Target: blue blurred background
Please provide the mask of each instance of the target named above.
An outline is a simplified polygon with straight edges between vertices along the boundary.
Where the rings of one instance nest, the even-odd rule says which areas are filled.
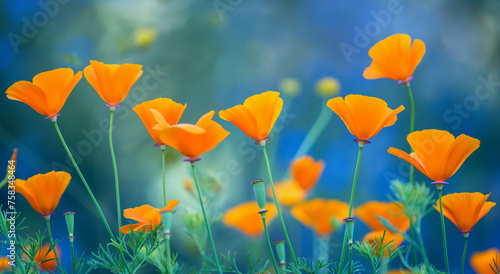
[[[31,80],[36,73],[68,66],[79,72],[93,59],[108,63],[135,63],[144,65],[144,74],[133,87],[117,113],[114,140],[121,185],[122,209],[147,204],[161,208],[161,155],[139,118],[131,109],[136,104],[162,96],[188,104],[181,121],[191,123],[210,110],[218,111],[243,102],[248,96],[268,90],[277,90],[282,78],[295,77],[302,85],[302,92],[295,99],[284,95],[285,109],[275,127],[280,139],[269,143],[273,151],[275,178],[281,178],[302,140],[319,113],[323,99],[314,93],[314,84],[324,76],[336,77],[342,84],[341,96],[354,93],[383,98],[392,109],[402,104],[406,107],[395,125],[381,131],[363,153],[355,205],[371,200],[388,200],[389,180],[396,178],[408,179],[400,160],[385,151],[391,146],[409,150],[406,138],[409,128],[409,101],[404,87],[391,80],[367,80],[362,77],[363,69],[370,64],[368,49],[377,42],[395,33],[405,33],[426,43],[427,52],[415,72],[412,84],[416,105],[416,130],[434,128],[448,130],[456,136],[463,133],[480,139],[481,146],[449,181],[444,193],[463,192],[491,193],[490,200],[498,203],[500,199],[500,173],[497,143],[500,137],[500,2],[495,0],[395,1],[302,1],[288,0],[266,1],[226,0],[202,1],[153,0],[131,1],[39,0],[0,1],[0,90],[4,91],[17,80]],[[55,169],[70,172],[73,178],[52,219],[54,234],[61,239],[66,239],[66,229],[62,212],[76,211],[76,252],[96,252],[99,243],[108,241],[106,232],[79,178],[69,161],[52,125],[28,106],[1,96],[0,159],[6,164],[14,148],[19,148],[17,178],[26,178]],[[67,100],[58,121],[64,135],[112,226],[117,227],[113,180],[106,128],[109,112],[101,99],[83,77]],[[215,116],[217,120],[232,134],[215,149],[205,154],[199,166],[202,179],[217,181],[220,189],[204,188],[212,197],[210,209],[212,217],[239,203],[254,199],[249,182],[259,177],[268,178],[262,167],[261,153],[239,129]],[[317,159],[325,159],[326,169],[311,197],[333,198],[348,201],[358,146],[338,116],[334,116],[309,153]],[[168,198],[181,200],[174,222],[173,250],[177,251],[186,271],[190,265],[199,266],[200,260],[193,241],[185,235],[180,214],[199,209],[198,202],[183,187],[183,180],[190,177],[189,166],[175,150],[167,153]],[[499,225],[500,213],[498,206],[476,225],[469,244],[469,254],[500,245]],[[213,228],[219,252],[237,251],[240,259],[245,258],[248,246],[265,248],[262,236],[250,243],[238,232],[218,222]],[[443,269],[439,213],[431,212],[423,221],[424,238],[431,263]],[[314,243],[312,233],[287,214],[298,255],[312,258]],[[449,255],[453,272],[459,271],[463,239],[452,222],[446,221],[448,229]],[[30,234],[46,225],[19,194],[16,207],[28,220]],[[331,240],[331,255],[337,261],[342,233],[335,233]],[[277,240],[283,238],[279,222],[271,224],[272,239]],[[69,243],[63,240],[63,261],[69,265]],[[355,235],[359,240],[369,229],[359,223]],[[416,171],[417,181],[428,182],[427,178]],[[4,204],[8,193],[2,189],[0,200]],[[391,268],[400,267],[396,259]],[[368,261],[358,258],[368,268]]]

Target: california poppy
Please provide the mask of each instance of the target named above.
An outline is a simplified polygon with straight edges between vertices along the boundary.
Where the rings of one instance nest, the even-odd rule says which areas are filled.
[[[25,197],[35,211],[43,215],[51,215],[57,206],[61,197],[69,183],[71,179],[71,175],[69,173],[62,171],[55,172],[55,171],[48,172],[50,173],[36,175],[26,180],[16,179],[15,183],[16,191]]]
[[[490,265],[495,269],[494,259],[498,265],[500,254],[500,250],[497,248],[491,248],[487,250],[480,252],[475,252],[471,255],[470,260],[470,264],[474,271],[479,274],[492,274],[494,273],[491,268]]]
[[[412,274],[412,271],[410,270],[396,269],[398,270],[391,270],[386,273],[388,274]]]
[[[54,251],[56,252],[60,260],[61,256],[61,249],[56,245],[49,253],[50,244],[48,243],[44,245],[43,245],[39,251],[38,252],[36,257],[35,258],[35,262],[40,265],[37,266],[43,271],[52,272],[56,270],[57,268],[57,262]]]
[[[356,209],[357,216],[373,230],[383,230],[387,228],[383,224],[378,218],[379,217],[387,220],[389,224],[400,230],[404,232],[408,229],[410,224],[409,219],[405,214],[401,208],[396,204],[389,202],[370,201],[360,206]]]
[[[222,221],[225,225],[233,228],[237,230],[250,237],[256,237],[260,235],[264,232],[264,228],[261,215],[259,213],[260,209],[256,201],[251,201],[240,204],[228,210],[223,216]],[[277,211],[275,205],[266,205],[266,210],[269,210],[266,214],[266,224],[269,224],[277,215]]]
[[[320,198],[316,198],[299,204],[292,207],[291,212],[292,216],[298,220],[307,227],[313,230],[318,236],[327,236],[333,232],[337,228],[333,225],[336,223],[340,224],[343,219],[348,215],[349,205],[341,201],[335,200],[325,200]]]
[[[301,187],[294,179],[289,179],[278,183],[274,184],[275,193],[280,205],[288,206],[292,206],[296,204],[305,200],[308,196],[308,192],[301,188]],[[267,196],[272,199],[274,198],[270,185],[268,185]]]
[[[180,153],[189,158],[196,158],[215,147],[231,133],[223,129],[221,125],[212,120],[215,111],[211,111],[201,117],[195,125],[189,124],[178,124],[170,126],[164,123],[165,122],[159,114],[159,112],[152,110],[158,125],[154,127],[161,130],[160,139],[161,142],[178,150]]]
[[[449,132],[442,130],[431,129],[429,130],[416,131],[407,135],[407,139],[414,152],[409,154],[401,150],[392,147],[388,149],[388,152],[408,162],[414,166],[425,175],[436,182],[443,182],[453,175],[472,152],[479,148],[480,142],[478,139],[462,134],[456,138]]]
[[[28,105],[40,114],[50,117],[57,115],[62,108],[67,98],[82,76],[81,72],[74,73],[72,69],[68,68],[60,68],[54,70],[43,72],[38,74],[33,78],[33,82],[25,81],[19,81],[15,83],[7,89],[6,93],[8,99],[20,101]]]
[[[154,208],[147,204],[139,207],[124,209],[124,217],[130,219],[137,221],[139,223],[126,225],[121,227],[120,230],[123,234],[128,234],[131,230],[136,231],[148,232],[152,229],[156,229],[160,225],[162,221],[161,212],[171,210],[173,210],[180,200],[170,200],[167,205],[167,206],[161,209]]]
[[[166,123],[170,126],[178,123],[186,106],[186,104],[183,105],[175,102],[168,98],[159,98],[144,102],[135,106],[133,109],[138,115],[142,121],[149,133],[156,143],[161,143],[160,135],[161,131],[153,129],[158,123],[155,118],[154,114],[152,113],[151,108],[158,112],[159,115],[163,120]]]
[[[6,271],[11,269],[11,267],[9,263],[11,261],[6,257],[0,257],[0,273],[6,272]]]
[[[410,36],[406,34],[395,34],[375,44],[369,51],[369,56],[373,59],[371,63],[370,67],[365,68],[363,76],[367,79],[389,78],[403,83],[411,81],[415,69],[420,62],[426,51],[425,45],[421,40],[417,39],[414,40],[412,45]]]
[[[473,193],[459,193],[449,194],[442,197],[443,215],[455,224],[459,228],[461,233],[466,233],[470,232],[475,224],[489,212],[492,207],[496,205],[496,203],[486,201],[490,194],[485,195],[477,192]],[[440,213],[439,204],[439,200],[434,207]]]
[[[327,102],[327,106],[338,115],[344,122],[351,133],[359,139],[363,140],[367,140],[374,136],[384,127],[392,126],[397,121],[397,114],[404,110],[404,106],[400,106],[394,110],[390,109],[385,101],[378,98],[360,95],[346,95],[345,100],[341,97],[338,97],[331,99]]]
[[[242,105],[238,105],[228,109],[218,112],[221,119],[226,120],[232,123],[250,137],[258,141],[267,138],[276,121],[282,110],[283,104],[283,100],[279,97],[280,93],[273,91],[269,91],[254,95],[246,99]]]
[[[366,234],[362,240],[367,241],[375,248],[375,253],[378,254],[379,250],[377,244],[381,246],[388,245],[388,247],[393,246],[390,248],[391,252],[394,252],[396,248],[404,241],[404,237],[398,234],[393,233],[388,230],[381,229],[383,230],[378,230],[372,231]],[[385,252],[384,256],[388,256],[389,252],[389,247]],[[383,242],[382,240],[383,237]]]
[[[111,105],[115,105],[118,104],[124,100],[132,86],[139,78],[143,74],[142,65],[132,64],[127,63],[122,65],[110,64],[106,64],[97,61],[91,60],[91,64],[84,69],[84,75],[87,80],[93,87],[104,101]]]

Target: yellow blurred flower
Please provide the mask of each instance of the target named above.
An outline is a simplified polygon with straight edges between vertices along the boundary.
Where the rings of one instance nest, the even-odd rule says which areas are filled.
[[[285,78],[280,81],[279,86],[279,90],[284,93],[284,94],[292,97],[298,95],[302,89],[301,84],[297,79],[293,78]]]
[[[335,78],[331,77],[326,77],[322,78],[316,83],[315,90],[317,94],[318,95],[322,97],[332,97],[336,95],[340,92],[341,86],[340,82]]]
[[[135,30],[134,37],[134,42],[135,46],[139,48],[144,49],[148,47],[157,39],[158,33],[157,29],[153,28],[139,28]]]

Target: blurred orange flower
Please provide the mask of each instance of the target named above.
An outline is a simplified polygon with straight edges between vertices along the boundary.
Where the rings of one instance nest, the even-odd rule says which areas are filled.
[[[397,114],[404,110],[404,106],[400,106],[394,110],[390,109],[385,101],[378,98],[360,95],[346,95],[345,100],[342,97],[338,97],[331,99],[327,102],[327,106],[338,115],[344,122],[351,133],[359,139],[364,140],[368,140],[377,134],[384,127],[392,126],[397,121]]]
[[[384,234],[384,229],[381,230],[371,231],[364,236],[363,241],[367,241],[372,244],[373,247],[375,247],[375,254],[378,255],[379,250],[376,243],[378,243],[382,246],[386,245],[387,243],[390,247],[392,244],[393,248],[391,250],[393,253],[397,247],[404,241],[404,237],[398,234],[393,233],[388,230],[385,230],[385,237]],[[384,255],[384,256],[388,256],[389,250],[387,250]],[[384,237],[382,242],[381,243],[382,237]]]
[[[357,215],[363,222],[373,230],[383,230],[387,228],[382,223],[378,218],[379,217],[385,219],[393,226],[397,228],[403,232],[407,231],[410,225],[409,219],[398,205],[391,202],[370,201],[356,208]]]
[[[250,97],[245,100],[243,105],[238,105],[228,109],[220,111],[219,115],[221,119],[231,122],[250,137],[258,141],[267,138],[274,124],[282,110],[283,104],[283,100],[279,97],[280,93],[273,91],[268,91]]]
[[[163,123],[164,121],[157,112],[152,111],[158,124],[154,129],[160,129],[161,131],[160,138],[161,142],[178,150],[180,153],[189,158],[196,158],[215,147],[231,133],[223,129],[221,125],[212,120],[215,111],[211,111],[201,117],[195,125],[189,124],[178,124],[171,126]]]
[[[231,227],[241,232],[249,237],[257,237],[264,232],[264,228],[261,215],[259,213],[260,209],[256,201],[251,201],[240,204],[226,211],[223,217],[222,221],[226,226]],[[269,210],[266,214],[266,224],[269,224],[277,215],[277,211],[275,205],[266,205],[266,210]]]
[[[133,224],[125,225],[120,228],[120,231],[124,234],[128,234],[131,230],[136,231],[148,232],[152,229],[156,229],[160,225],[162,221],[161,212],[166,211],[173,210],[180,201],[178,200],[170,200],[167,205],[167,206],[161,209],[158,209],[146,204],[139,207],[124,209],[124,217],[130,219],[137,221],[139,223]]]
[[[442,130],[431,129],[429,130],[416,131],[407,135],[407,139],[414,152],[409,154],[401,150],[392,147],[388,149],[388,152],[410,163],[425,175],[436,182],[443,182],[453,175],[460,167],[467,157],[479,147],[480,143],[478,139],[462,134],[456,138],[449,132]]]
[[[132,64],[125,64],[121,65],[111,64],[106,64],[97,61],[91,60],[91,64],[84,69],[84,76],[97,92],[102,99],[109,104],[115,105],[118,104],[124,100],[132,86],[139,78],[143,74],[142,65]]]
[[[335,223],[341,223],[343,219],[348,216],[349,208],[349,204],[343,202],[338,200],[326,200],[319,198],[317,198],[312,200],[301,203],[292,207],[291,212],[292,216],[301,222],[302,224],[311,229],[319,236],[327,236],[335,231]]]
[[[58,114],[58,113],[62,108],[67,98],[82,76],[81,72],[74,73],[72,69],[68,68],[60,68],[53,70],[40,73],[33,77],[33,82],[25,81],[19,81],[15,83],[7,89],[6,93],[8,99],[20,101],[28,105],[40,114],[50,117]]]
[[[373,59],[371,63],[370,67],[365,68],[363,75],[366,79],[388,78],[405,83],[410,81],[414,78],[412,76],[415,69],[420,62],[426,51],[425,45],[420,39],[415,39],[412,46],[410,35],[404,34],[395,34],[375,44],[369,51],[369,56]]]
[[[485,195],[481,193],[476,192],[474,193],[459,193],[449,194],[442,197],[443,215],[455,224],[460,230],[460,232],[465,233],[471,231],[474,225],[489,212],[492,207],[496,205],[496,203],[486,201],[490,194]],[[440,213],[439,205],[439,201],[437,201],[437,205],[433,207]]]
[[[51,215],[57,206],[61,197],[69,183],[71,179],[71,175],[69,173],[62,171],[56,172],[52,171],[48,173],[35,175],[26,180],[16,179],[15,183],[16,191],[25,197],[34,210],[43,215]]]
[[[133,109],[138,115],[142,121],[149,133],[156,143],[161,143],[160,135],[161,131],[153,129],[158,123],[155,118],[155,116],[152,111],[154,110],[157,113],[158,117],[162,119],[162,123],[166,123],[169,127],[170,126],[177,124],[181,118],[182,114],[186,107],[186,104],[183,105],[175,102],[168,98],[159,98],[144,102],[135,106]]]
[[[57,253],[59,259],[61,259],[61,249],[56,245],[49,253],[50,244],[48,243],[44,245],[43,245],[39,251],[38,252],[36,257],[35,258],[35,262],[40,265],[38,265],[39,269],[43,270],[41,271],[51,272],[55,271],[57,268],[57,262],[54,251]]]
[[[496,260],[498,265],[498,259],[500,256],[500,250],[497,248],[491,248],[487,250],[482,252],[475,252],[471,255],[470,260],[470,264],[474,271],[479,274],[492,274],[494,273],[490,267],[490,264],[494,269],[495,267],[494,260]]]
[[[398,269],[396,270],[391,270],[386,273],[388,274],[412,274],[412,271],[407,269]]]
[[[0,273],[6,272],[6,271],[11,269],[11,266],[9,264],[9,259],[6,257],[0,257]]]
[[[308,194],[318,181],[324,169],[325,164],[323,160],[315,161],[313,157],[309,156],[304,156],[293,160],[290,166],[290,171],[292,178],[275,184],[275,190],[278,201],[285,206],[291,206],[306,199]],[[267,193],[270,198],[274,198],[269,184]]]

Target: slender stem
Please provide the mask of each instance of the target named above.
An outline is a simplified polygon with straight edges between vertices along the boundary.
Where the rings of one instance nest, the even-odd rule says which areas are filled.
[[[120,198],[119,183],[117,167],[115,155],[113,146],[112,135],[113,124],[114,110],[110,110],[110,117],[109,138],[109,142],[112,161],[114,174],[115,182],[116,201],[117,205],[118,230],[119,232],[122,225],[121,218],[121,211]],[[123,236],[120,232],[119,234],[120,240]]]
[[[276,274],[279,274],[278,266],[273,252],[271,243],[268,231],[265,216],[264,214],[261,214],[263,223],[264,229],[266,235],[266,239],[268,244],[268,246],[272,260],[275,271]]]
[[[276,195],[275,192],[270,165],[264,141],[261,145],[265,159],[268,173],[269,176],[269,180],[273,194],[273,196],[278,213],[285,236],[292,258],[296,266],[297,265],[298,265],[296,257],[290,240],[288,234],[284,221],[280,208],[278,200]]]
[[[349,246],[349,250],[348,263],[348,273],[351,274],[352,272],[352,246]]]
[[[410,133],[414,133],[415,115],[415,107],[414,100],[409,82],[405,84],[405,88],[406,86],[409,96],[411,109],[410,128]],[[410,216],[410,236],[412,241],[410,243],[410,247],[413,253],[414,265],[417,265],[417,257],[415,249],[413,245],[414,237],[414,232],[412,216]],[[410,186],[413,187],[414,183],[414,166],[410,164]],[[413,153],[413,148],[412,151]]]
[[[416,228],[416,232],[418,239],[419,244],[422,257],[426,266],[427,271],[430,271],[430,264],[427,257],[425,248],[422,237],[420,227],[420,223],[418,223]]]
[[[327,99],[324,99],[322,105],[321,111],[319,115],[307,134],[296,153],[293,158],[297,158],[304,155],[308,153],[308,152],[328,123],[333,113],[326,105]]]
[[[76,265],[74,249],[74,243],[73,239],[70,239],[71,254],[72,262],[72,273],[75,274],[76,272]]]
[[[217,268],[219,273],[222,274],[222,270],[219,263],[217,253],[213,239],[209,223],[206,214],[204,206],[203,200],[199,186],[195,168],[195,162],[191,162],[193,176],[198,194],[202,211],[204,218],[205,224],[211,245],[213,253]]]
[[[87,182],[80,170],[69,149],[62,135],[58,126],[57,122],[53,122],[54,125],[60,139],[72,163],[80,177],[92,200],[98,210],[100,215],[107,230],[110,236],[113,240],[117,240],[116,239],[110,228],[108,223],[103,213],[101,208]]]
[[[167,202],[166,187],[165,168],[165,148],[163,147],[161,148],[162,154],[162,167],[163,185],[163,189],[164,207],[168,206],[167,205]]]
[[[345,230],[343,241],[341,252],[341,258],[339,264],[339,273],[343,273],[343,265],[345,254],[345,247],[347,240],[347,228],[343,229]]]
[[[462,255],[462,267],[459,269],[461,269],[460,273],[463,274],[464,274],[464,267],[465,259],[465,255],[467,252],[467,243],[469,239],[469,236],[467,236],[463,235],[465,236],[464,253]]]
[[[54,249],[53,250],[57,264],[58,267],[61,272],[65,272],[62,269],[55,247],[51,231],[50,220],[50,216],[51,215],[45,217],[45,218],[47,226],[48,234],[51,246],[53,245]]]
[[[170,235],[167,235],[166,237],[166,241],[165,246],[166,244],[167,263],[167,271],[169,274],[173,273],[173,267],[171,262],[171,258],[170,241]]]
[[[363,149],[363,145],[359,146],[357,161],[354,176],[352,186],[350,201],[348,216],[348,218],[351,218],[353,203],[356,186],[359,167],[362,149]],[[347,239],[347,228],[346,228],[344,236],[343,244],[342,249],[340,265],[339,269],[342,271],[344,254],[345,254],[345,247]],[[349,259],[349,264],[351,264],[351,259]]]
[[[414,228],[413,217],[413,213],[410,217],[409,215],[410,225],[410,237],[411,239],[410,244],[410,248],[412,251],[412,253],[415,267],[417,264],[417,258],[416,249],[414,245],[413,246],[414,240]]]
[[[438,189],[439,198],[440,210],[441,219],[442,233],[443,242],[444,256],[445,261],[446,273],[450,273],[449,268],[448,257],[447,250],[446,235],[444,217],[443,213],[442,200],[442,189]]]

